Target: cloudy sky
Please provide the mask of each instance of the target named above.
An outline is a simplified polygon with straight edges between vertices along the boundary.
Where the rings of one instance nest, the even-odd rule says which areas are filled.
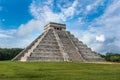
[[[102,53],[111,52],[115,52],[120,53],[120,0],[0,0],[0,47],[7,48],[16,48],[14,47],[24,48],[29,44],[38,36],[43,32],[44,26],[46,24],[49,22],[56,22],[65,23],[67,26],[67,30],[69,31],[86,44],[90,47],[95,51]]]

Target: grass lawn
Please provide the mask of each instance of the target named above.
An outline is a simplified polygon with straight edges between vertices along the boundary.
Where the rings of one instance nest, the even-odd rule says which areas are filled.
[[[15,62],[5,61],[1,61],[0,64],[0,80],[120,80],[120,64],[103,64],[89,63],[73,62]]]

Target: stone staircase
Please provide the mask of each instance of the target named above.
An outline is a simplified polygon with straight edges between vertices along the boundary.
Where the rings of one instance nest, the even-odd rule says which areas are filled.
[[[46,31],[44,32],[39,36],[28,46],[15,57],[11,60],[15,60],[26,61],[27,60],[27,56],[31,55],[30,54],[30,51],[32,51],[31,48],[32,50],[34,46],[35,49],[36,43],[38,43],[41,38],[42,40],[42,38],[47,32]]]
[[[21,57],[20,61],[27,61],[27,59],[33,51],[41,41],[43,38],[45,34],[46,36],[47,31],[46,31],[41,35],[34,41],[30,44],[31,45],[26,48],[28,49],[24,49],[27,51],[22,52],[23,54]]]
[[[55,36],[53,32],[53,29],[49,29],[49,30],[42,40],[33,51],[29,57],[26,59],[29,61],[63,61],[63,57],[61,52],[60,51],[58,44],[58,43]]]
[[[82,57],[81,56],[75,47],[75,46],[69,38],[69,37],[66,33],[66,31],[62,31],[56,30],[57,33],[64,47],[65,51],[69,56],[69,61],[83,61]]]
[[[101,58],[97,53],[93,51],[89,48],[88,49],[87,45],[84,44],[76,38],[73,36],[75,35],[73,35],[69,32],[67,30],[67,32],[71,39],[74,43],[75,45],[79,50],[79,52],[85,61],[91,61],[91,62],[95,61],[93,62],[98,61],[103,61],[105,60]]]

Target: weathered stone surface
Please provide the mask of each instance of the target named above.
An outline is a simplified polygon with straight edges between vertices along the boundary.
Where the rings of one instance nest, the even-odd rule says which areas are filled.
[[[84,44],[76,38],[69,32],[64,29],[66,29],[66,25],[65,24],[53,23],[54,22],[47,24],[45,27],[45,31],[25,49],[12,60],[27,61],[58,61],[56,62],[63,61],[83,61],[94,62],[99,61],[97,62],[104,61],[96,52],[94,52]]]

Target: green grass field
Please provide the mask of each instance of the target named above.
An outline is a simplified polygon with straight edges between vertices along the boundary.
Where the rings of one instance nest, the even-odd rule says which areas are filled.
[[[15,62],[5,61],[1,61],[0,64],[0,80],[120,80],[120,64],[104,64],[88,63],[72,62]]]

